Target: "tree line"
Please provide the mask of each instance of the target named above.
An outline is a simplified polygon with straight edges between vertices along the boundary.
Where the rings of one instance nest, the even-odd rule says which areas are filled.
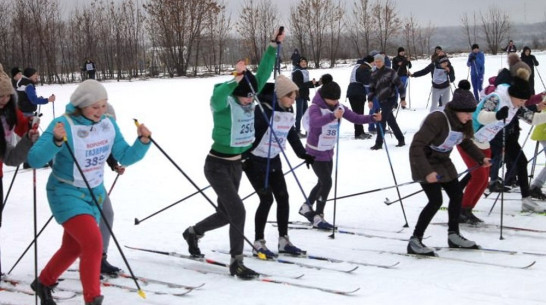
[[[395,0],[355,0],[349,8],[343,0],[297,0],[291,5],[289,15],[283,16],[275,4],[268,0],[245,0],[241,5],[238,16],[233,16],[226,10],[226,0],[123,0],[115,2],[106,0],[93,0],[63,15],[60,0],[9,0],[0,2],[0,62],[8,67],[33,67],[40,71],[44,83],[62,83],[79,81],[85,76],[82,69],[85,59],[92,59],[96,64],[98,79],[125,79],[161,76],[194,76],[223,73],[238,59],[247,58],[253,65],[258,62],[271,35],[279,25],[286,25],[289,37],[283,45],[282,57],[288,59],[293,49],[298,48],[315,67],[327,66],[333,67],[339,59],[360,58],[374,50],[381,50],[394,55],[398,46],[405,46],[407,55],[414,58],[428,54],[431,49],[431,38],[437,28],[431,24],[423,25],[413,16],[402,18],[397,11]],[[490,48],[495,52],[511,26],[507,13],[497,10],[480,15],[482,22],[481,32],[486,38]],[[478,38],[476,22],[473,26],[467,17],[462,16],[461,23],[470,43]]]

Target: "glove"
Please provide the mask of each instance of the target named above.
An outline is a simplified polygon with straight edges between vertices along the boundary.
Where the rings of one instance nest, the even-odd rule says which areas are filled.
[[[497,120],[503,120],[507,118],[508,116],[508,106],[504,106],[496,112],[495,116]]]
[[[310,164],[311,166],[314,162],[315,158],[316,157],[308,154],[306,154],[301,158],[305,160],[305,163],[308,169],[310,168]]]
[[[471,54],[469,58],[471,61],[477,60],[476,59],[476,55],[475,54]]]

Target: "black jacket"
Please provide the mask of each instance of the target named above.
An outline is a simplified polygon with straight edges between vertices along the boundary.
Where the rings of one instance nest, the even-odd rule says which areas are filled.
[[[310,79],[309,81],[308,70],[303,68],[301,68],[298,64],[295,69],[292,73],[292,80],[299,88],[299,97],[304,99],[305,100],[309,101],[310,100],[309,95],[309,90],[310,88],[314,88],[314,84]],[[304,74],[304,73],[307,74],[307,82],[304,75]]]
[[[362,63],[356,68],[354,81],[351,80],[350,84],[348,86],[347,93],[347,97],[352,97],[361,98],[366,102],[366,89],[365,87],[369,86],[371,79],[372,70],[371,66],[367,63]]]
[[[397,87],[401,99],[404,100],[406,95],[405,90],[405,86],[400,80],[397,74],[393,69],[384,66],[380,69],[377,69],[372,72],[370,86],[370,91],[368,94],[368,100],[372,101],[374,97],[377,97],[378,101],[382,102],[388,99],[396,96],[396,89]]]
[[[397,71],[399,77],[400,76],[407,76],[408,74],[408,69],[411,69],[412,67],[411,61],[408,60],[407,57],[398,55],[399,56],[394,57],[392,62],[392,66],[395,71]]]

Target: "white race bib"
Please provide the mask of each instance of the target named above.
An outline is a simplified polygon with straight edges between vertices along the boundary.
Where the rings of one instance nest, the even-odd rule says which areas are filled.
[[[327,151],[333,149],[335,146],[337,138],[338,126],[338,120],[335,120],[323,126],[322,127],[322,131],[319,136],[318,143],[317,147],[319,151]],[[323,116],[327,114],[332,113],[332,111],[325,109],[320,109]]]
[[[103,182],[104,172],[104,164],[111,152],[115,137],[115,129],[110,119],[105,119],[98,123],[92,126],[78,125],[74,125],[70,118],[69,120],[72,133],[72,142],[75,159],[81,167],[84,174],[91,188],[97,187]],[[85,188],[86,185],[76,165],[74,163],[73,175],[74,179],[73,186]]]
[[[449,128],[449,132],[447,137],[442,144],[438,145],[439,146],[430,145],[430,148],[436,151],[441,152],[447,152],[451,151],[454,147],[462,142],[464,136],[462,132],[452,131],[450,123],[448,118],[444,111],[437,111],[443,113],[446,118]]]
[[[246,106],[241,106],[232,96],[228,97],[228,102],[231,108],[231,136],[230,147],[245,147],[250,145],[253,143],[255,134],[254,127],[254,110],[255,106],[254,103]]]
[[[253,155],[264,158],[273,158],[277,156],[280,152],[286,148],[286,142],[289,131],[293,127],[295,120],[293,113],[287,112],[274,112],[274,119],[272,123],[274,135],[271,134],[271,127],[269,127],[262,137],[260,142],[257,146],[252,152]],[[281,143],[281,146],[278,145],[277,140]],[[277,139],[274,138],[276,134]]]
[[[501,131],[505,125],[502,121],[497,121],[488,124],[484,126],[475,133],[474,136],[477,141],[481,143],[487,143],[491,141],[495,137],[497,133]],[[506,120],[507,124],[510,123],[516,114],[519,108],[514,108],[510,107],[509,110],[508,116]]]

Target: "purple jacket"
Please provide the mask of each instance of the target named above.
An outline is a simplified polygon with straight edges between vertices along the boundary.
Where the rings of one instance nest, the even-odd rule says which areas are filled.
[[[312,105],[308,107],[309,122],[309,126],[306,149],[307,153],[315,157],[315,161],[331,161],[334,153],[334,149],[323,151],[317,150],[311,147],[317,147],[319,142],[319,137],[322,133],[322,127],[336,120],[336,119],[332,111],[323,115],[321,109],[326,109],[330,110],[335,109],[339,106],[343,107],[344,110],[343,117],[354,124],[363,124],[376,123],[372,116],[368,115],[359,115],[343,105],[339,104],[332,108],[326,104],[326,103],[320,95],[320,89],[313,98]]]

